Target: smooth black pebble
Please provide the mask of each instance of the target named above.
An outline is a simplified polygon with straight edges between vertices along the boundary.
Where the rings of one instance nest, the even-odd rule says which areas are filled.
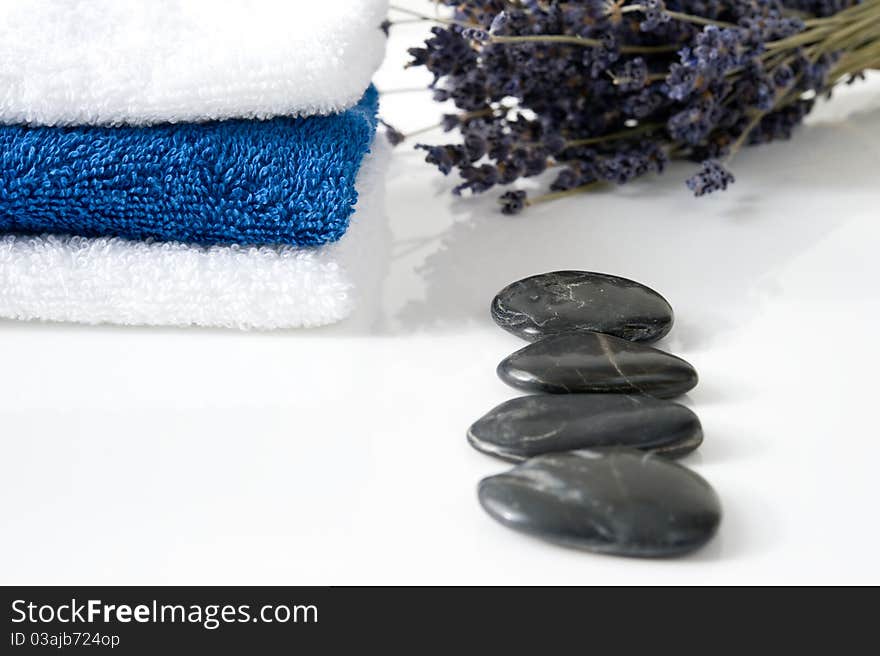
[[[516,462],[547,453],[599,447],[631,447],[649,451],[669,457],[679,457],[691,452],[702,443],[703,435],[699,419],[690,409],[679,404],[646,396],[603,394],[571,394],[567,395],[536,395],[514,398],[494,408],[470,427],[467,436],[471,445],[479,451]]]
[[[569,393],[631,393],[644,394],[660,398],[670,398],[684,394],[697,385],[698,376],[693,366],[682,359],[654,348],[599,333],[584,332],[559,334],[545,338],[513,353],[498,365],[497,372],[500,378],[511,386],[530,392]]]
[[[504,525],[554,543],[596,552],[635,557],[663,557],[683,554],[701,547],[715,534],[721,518],[720,501],[711,486],[697,474],[665,458],[632,449],[601,449],[548,454],[530,460],[505,473],[481,480],[478,490],[479,502],[491,516]]]
[[[511,284],[496,295],[491,306],[492,317],[497,324],[506,330],[529,341],[534,341],[553,334],[576,331],[593,331],[613,335],[629,341],[650,343],[658,340],[669,332],[673,323],[673,310],[667,301],[655,291],[632,280],[604,274],[580,271],[559,271],[532,276]]]

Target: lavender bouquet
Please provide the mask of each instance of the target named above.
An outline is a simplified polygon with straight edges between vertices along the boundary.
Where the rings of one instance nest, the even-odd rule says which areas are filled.
[[[453,11],[421,14],[404,9],[397,10],[439,23],[423,46],[410,49],[413,66],[424,66],[434,75],[433,90],[436,101],[452,101],[459,112],[443,116],[442,128],[462,134],[457,143],[416,146],[427,151],[426,159],[446,175],[456,169],[462,180],[453,193],[479,193],[553,170],[549,192],[530,199],[523,190],[509,190],[500,197],[503,212],[513,214],[532,204],[588,190],[602,184],[621,184],[651,172],[660,173],[672,157],[700,164],[686,184],[696,196],[724,189],[735,180],[727,165],[743,146],[786,139],[811,110],[818,95],[863,76],[865,69],[880,68],[880,0],[435,0]],[[407,137],[392,130],[389,138],[398,143]]]

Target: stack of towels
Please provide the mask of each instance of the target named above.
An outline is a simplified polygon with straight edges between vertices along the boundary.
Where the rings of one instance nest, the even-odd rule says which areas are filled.
[[[369,82],[384,55],[387,0],[223,0],[30,0],[26,2],[0,2],[0,316],[9,318],[148,325],[193,325],[267,329],[322,325],[345,318],[354,308],[372,255],[370,235],[380,230],[383,154],[373,148],[379,95]]]

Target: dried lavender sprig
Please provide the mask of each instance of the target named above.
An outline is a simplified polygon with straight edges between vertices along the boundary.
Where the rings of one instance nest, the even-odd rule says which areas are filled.
[[[687,13],[663,9],[662,12],[671,19],[692,23],[703,26],[712,25],[727,28],[736,27],[735,24]],[[645,13],[653,10],[653,7],[641,4],[627,5],[620,8],[620,13],[638,12]]]
[[[476,24],[453,20],[432,17],[409,9],[391,5],[391,9],[417,16],[426,21],[431,21],[475,31],[479,33],[474,35],[478,40],[486,43],[499,44],[532,43],[553,43],[573,45],[584,47],[595,48],[604,47],[601,40],[571,35],[536,35],[502,36],[492,34]],[[644,54],[664,52],[673,52],[678,48],[673,45],[649,46],[631,46],[625,45],[620,48],[621,52],[635,54]]]

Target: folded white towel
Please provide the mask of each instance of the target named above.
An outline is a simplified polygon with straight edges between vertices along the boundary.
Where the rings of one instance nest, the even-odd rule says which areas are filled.
[[[229,118],[266,118],[278,115],[308,115],[334,113],[350,107],[361,98],[384,55],[386,37],[380,28],[388,10],[387,0],[89,0],[0,0],[0,123],[43,125],[141,125],[160,122],[189,122]]]
[[[357,178],[359,197],[349,230],[338,242],[318,248],[217,246],[208,248],[175,243],[129,241],[117,238],[95,238],[9,235],[0,239],[0,317],[113,324],[234,327],[244,329],[274,329],[326,325],[348,317],[362,299],[365,305],[378,303],[375,295],[386,258],[387,225],[384,208],[384,178],[389,148],[380,135],[366,159]]]

